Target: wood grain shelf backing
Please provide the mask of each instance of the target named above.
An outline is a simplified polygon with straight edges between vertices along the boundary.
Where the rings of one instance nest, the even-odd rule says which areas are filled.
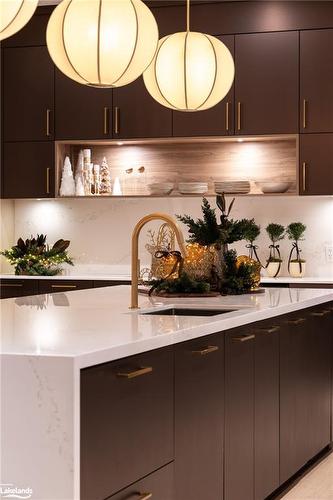
[[[286,182],[292,183],[287,194],[298,194],[298,136],[277,136],[275,137],[247,138],[228,140],[216,138],[207,140],[195,139],[188,140],[136,142],[122,142],[120,146],[116,141],[106,143],[95,141],[88,143],[83,141],[72,143],[65,142],[56,144],[57,174],[57,184],[59,189],[63,162],[66,155],[70,157],[73,167],[76,167],[79,151],[89,147],[92,151],[92,160],[94,164],[100,164],[105,156],[111,171],[112,182],[118,176],[124,196],[150,196],[149,185],[158,182],[171,182],[175,185],[171,195],[179,195],[177,188],[179,182],[208,182],[208,189],[207,196],[215,194],[214,181],[233,181],[248,180],[251,185],[250,195],[262,194],[260,190],[256,185],[255,181]],[[142,166],[146,167],[144,173],[139,173],[138,169]],[[129,169],[133,169],[132,173],[125,173]]]

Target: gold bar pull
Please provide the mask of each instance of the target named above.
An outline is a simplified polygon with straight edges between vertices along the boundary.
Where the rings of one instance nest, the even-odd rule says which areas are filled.
[[[50,194],[50,169],[51,168],[47,167],[46,172],[46,194]]]
[[[307,166],[306,162],[303,162],[302,165],[302,191],[305,192],[306,190],[306,174]]]
[[[320,311],[316,312],[312,312],[311,315],[311,316],[318,317],[322,317],[330,313],[330,310],[326,310],[319,312]]]
[[[240,131],[241,129],[241,102],[238,102],[237,105],[237,130]]]
[[[307,125],[307,102],[304,98],[303,100],[303,129],[306,129]]]
[[[115,107],[114,110],[114,132],[115,134],[119,134],[119,130],[120,116],[120,109],[119,107]]]
[[[219,348],[220,347],[216,346],[211,345],[213,346],[208,346],[202,349],[196,350],[191,351],[191,353],[195,355],[199,355],[203,356],[213,352],[215,352],[219,350]]]
[[[71,289],[75,289],[78,287],[75,285],[61,285],[53,284],[52,283],[51,288],[56,288],[60,289],[58,288],[64,289],[62,288]]]
[[[117,373],[117,376],[129,379],[135,378],[152,372],[154,368],[150,367],[141,367],[132,371],[121,371]]]
[[[230,108],[229,102],[226,102],[225,109],[225,125],[226,131],[229,131],[229,106]]]
[[[17,288],[19,287],[23,287],[23,284],[6,284],[0,283],[0,287],[13,287]]]
[[[48,109],[46,111],[46,136],[50,137],[49,136],[51,135],[50,130],[50,119],[51,111],[52,110]]]
[[[139,499],[137,500],[150,500],[153,496],[153,494],[151,493],[138,493],[139,497]]]
[[[293,320],[289,320],[288,319],[287,324],[294,325],[298,325],[304,323],[306,320],[306,318],[300,318]]]
[[[271,334],[276,332],[280,330],[281,328],[280,326],[277,325],[273,326],[269,328],[263,328],[258,330],[260,331],[267,334]]]
[[[232,341],[235,342],[244,342],[256,339],[254,334],[249,334],[251,335],[245,335],[237,337],[232,338]]]
[[[104,122],[103,129],[104,135],[108,135],[109,133],[109,109],[108,107],[104,107]]]

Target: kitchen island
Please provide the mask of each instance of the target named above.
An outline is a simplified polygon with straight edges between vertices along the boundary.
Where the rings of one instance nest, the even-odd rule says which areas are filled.
[[[140,311],[128,311],[130,291],[128,285],[63,293],[6,299],[1,302],[1,444],[2,482],[22,488],[32,488],[32,499],[48,500],[153,498],[159,500],[216,500],[224,494],[225,500],[244,500],[243,487],[248,500],[261,500],[287,480],[311,458],[331,443],[331,394],[333,293],[328,290],[312,289],[270,289],[262,294],[196,299],[168,299],[140,297]],[[216,316],[175,316],[141,314],[166,309],[176,303],[185,307],[223,309],[230,311]],[[304,373],[305,390],[299,383]],[[290,432],[297,430],[292,439]]]

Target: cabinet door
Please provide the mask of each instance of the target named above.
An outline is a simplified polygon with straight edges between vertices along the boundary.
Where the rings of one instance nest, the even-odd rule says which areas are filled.
[[[300,195],[333,195],[333,134],[302,134],[300,137]]]
[[[255,423],[254,431],[255,437],[254,451],[255,449],[255,500],[262,500],[274,491],[279,485],[279,336],[281,327],[278,320],[274,319],[260,322],[253,326],[256,335],[255,344]]]
[[[300,109],[301,113],[300,122],[300,131],[304,133],[333,132],[333,59],[332,55],[333,39],[333,29],[325,30],[313,30],[305,31],[300,33]]]
[[[156,102],[150,95],[144,85],[142,77],[127,86],[116,88],[113,91],[114,117],[114,138],[139,138],[162,137],[170,137],[172,134],[172,111]]]
[[[103,89],[86,86],[75,82],[56,69],[55,76],[56,111],[55,116],[55,133],[58,140],[76,139],[77,140],[106,139],[112,137],[112,89]]]
[[[209,110],[196,112],[173,112],[173,135],[176,136],[221,136],[234,134],[234,86],[232,86],[226,97],[218,104]],[[228,48],[234,57],[234,35],[218,37]]]
[[[3,198],[47,198],[54,197],[55,187],[54,156],[54,144],[50,142],[19,142],[15,143],[4,143],[3,152]]]
[[[160,350],[146,353],[87,369],[81,372],[81,500],[103,500],[174,460],[174,379],[173,348],[165,348]]]
[[[225,357],[225,437],[225,499],[232,500],[252,500],[254,488],[254,345],[255,335],[248,328],[232,330],[226,334]]]
[[[235,77],[235,120],[236,134],[263,134],[298,133],[299,68],[298,67],[298,32],[284,32],[282,33],[265,33],[237,35],[235,41],[236,72]]]
[[[223,431],[224,367],[224,344],[223,333],[196,341],[182,344],[176,347],[175,364],[175,470],[176,500],[188,499],[195,500],[223,500]]]
[[[38,294],[38,279],[16,279],[13,278],[9,279],[0,279],[0,298],[8,298],[19,297]]]
[[[3,49],[3,136],[5,141],[41,141],[54,140],[54,67],[46,47],[25,47]]]
[[[40,281],[39,288],[40,293],[49,293],[66,292],[91,288],[93,287],[93,281],[89,280],[75,280],[57,279],[49,280],[45,279]]]

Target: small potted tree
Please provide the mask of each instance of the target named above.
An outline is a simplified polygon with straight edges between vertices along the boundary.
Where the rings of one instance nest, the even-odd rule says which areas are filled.
[[[271,241],[271,245],[269,246],[270,252],[269,257],[267,261],[266,268],[267,273],[269,277],[277,277],[281,269],[282,260],[278,242],[284,238],[285,228],[279,224],[271,223],[266,227],[266,231]]]
[[[289,224],[287,228],[286,233],[289,239],[293,241],[288,261],[288,271],[291,276],[296,278],[303,277],[305,273],[305,260],[301,258],[301,250],[299,246],[299,242],[304,239],[303,237],[307,226],[300,222],[294,222]]]

